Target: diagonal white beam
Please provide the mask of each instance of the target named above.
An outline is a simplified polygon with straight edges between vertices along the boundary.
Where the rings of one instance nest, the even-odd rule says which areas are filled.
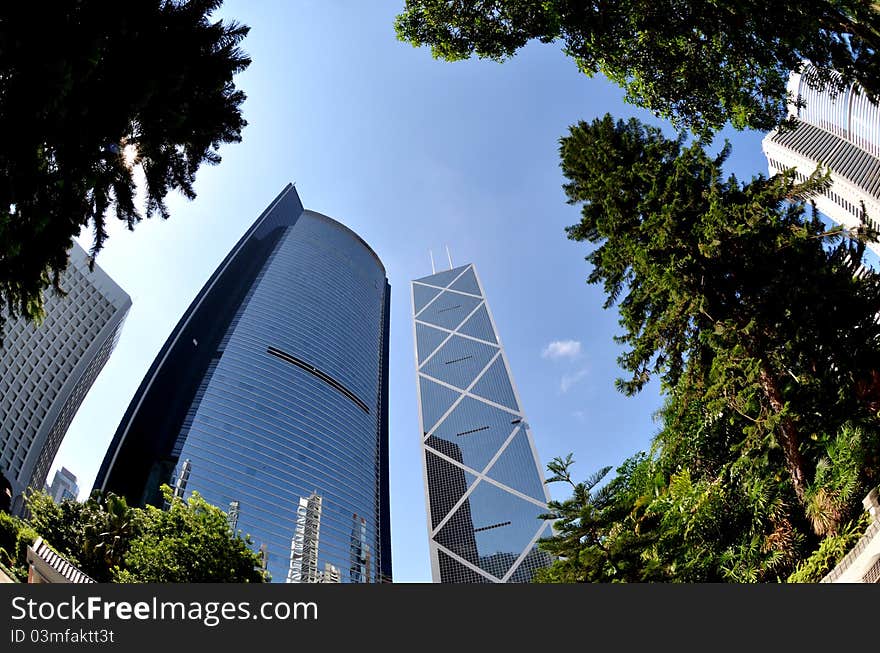
[[[479,568],[434,540],[431,540],[431,545],[443,552],[467,568],[479,574],[494,583],[501,583],[500,579]]]
[[[545,521],[540,527],[527,546],[502,579],[502,582],[507,582],[531,551],[533,547],[542,534],[551,523],[550,521]]]
[[[450,408],[438,421],[427,434],[423,435],[423,439],[432,434],[436,428],[447,415],[452,410],[465,398],[470,398],[518,417],[523,418],[522,413],[509,407],[499,404],[481,396],[472,393],[466,390],[464,391],[451,384],[431,376],[423,372],[419,371],[417,375],[454,391],[462,394],[454,403]]]
[[[433,434],[436,429],[461,402],[467,396],[473,396],[469,392],[493,363],[500,356],[500,349],[493,356],[472,382],[468,386],[465,391],[452,385],[430,376],[422,372],[417,372],[418,376],[426,378],[443,386],[460,393],[450,406],[435,423],[427,433],[425,433],[423,439]],[[509,412],[511,410],[505,409]]]
[[[419,368],[424,367],[439,350],[451,339],[453,335],[460,335],[457,330],[483,305],[482,301],[470,312],[464,318],[456,327],[456,328],[450,331],[447,329],[440,329],[448,332],[447,336],[441,342],[421,364]],[[418,321],[418,322],[431,327],[436,326],[429,323]],[[497,345],[493,345],[492,346],[497,347]]]
[[[415,320],[416,324],[420,324],[444,332],[457,335],[460,337],[471,340],[494,347],[499,347],[498,344],[463,333],[459,330],[475,312],[471,312],[468,316],[456,330],[453,330],[420,320]],[[419,367],[424,366],[423,362]],[[442,346],[443,343],[437,347]]]
[[[430,447],[425,445],[426,450],[430,449],[435,454],[442,458],[471,473],[476,477],[475,481],[467,490],[432,531],[430,537],[434,537],[443,527],[451,517],[468,498],[480,481],[485,478],[484,474],[459,463],[453,459]],[[520,428],[518,425],[506,440],[505,444],[510,441]],[[490,464],[498,457],[497,451]]]
[[[469,265],[464,268],[448,285],[443,288],[444,290],[455,283],[471,266]],[[416,315],[422,312],[430,305],[439,297],[444,293],[440,292],[431,300],[424,306],[419,311]],[[413,284],[418,284],[435,288],[439,288],[440,287],[416,281],[412,281]]]
[[[475,297],[483,298],[480,295],[473,293],[456,289],[449,287],[443,287],[431,284],[421,282],[413,281],[413,285],[418,285],[433,289],[454,293],[471,297]],[[421,312],[422,308],[418,311]]]

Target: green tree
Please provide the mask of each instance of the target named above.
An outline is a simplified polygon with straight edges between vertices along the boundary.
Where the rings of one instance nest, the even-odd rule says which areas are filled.
[[[208,504],[195,492],[189,501],[173,497],[170,487],[162,486],[162,492],[170,506],[168,511],[149,506],[145,509],[129,507],[123,497],[95,492],[84,502],[66,500],[56,505],[46,492],[31,492],[27,501],[33,535],[39,534],[56,550],[98,582],[260,582],[264,580],[260,556],[249,548],[250,540],[230,531],[226,516],[220,509]]]
[[[781,455],[794,493],[802,504],[809,481],[830,437],[850,418],[871,417],[876,410],[877,372],[880,367],[880,327],[875,320],[880,307],[880,275],[860,267],[867,230],[848,233],[841,228],[826,229],[815,212],[806,211],[805,202],[829,182],[818,173],[803,184],[796,184],[793,171],[769,179],[759,176],[746,183],[722,175],[728,146],[713,158],[699,141],[685,148],[683,138],[668,139],[657,129],[633,120],[622,122],[606,116],[589,124],[581,122],[561,142],[562,169],[569,182],[564,186],[569,203],[582,205],[582,222],[567,229],[569,238],[596,245],[586,258],[593,266],[588,282],[604,284],[607,308],[617,303],[624,332],[616,339],[628,348],[619,361],[630,377],[618,380],[618,388],[629,395],[639,391],[654,373],[659,375],[666,391],[680,393],[679,406],[694,398],[704,399],[710,412],[736,414],[748,422],[739,455]]]
[[[742,424],[730,426],[727,419],[713,419],[697,401],[681,408],[671,399],[660,412],[662,428],[653,441],[651,455],[639,454],[626,461],[608,483],[596,491],[595,482],[604,469],[580,485],[571,481],[568,469],[572,462],[556,460],[547,466],[553,476],[547,482],[566,481],[572,485],[572,496],[564,501],[551,501],[549,518],[556,520],[553,536],[540,541],[540,547],[557,557],[551,566],[536,573],[535,582],[815,582],[825,575],[861,536],[870,520],[863,512],[860,499],[871,486],[860,473],[859,490],[835,503],[840,518],[833,529],[817,535],[791,500],[784,472],[771,456],[741,455],[738,446],[719,446],[725,439],[742,440]],[[839,471],[830,473],[838,464],[829,464],[826,488],[839,488],[852,483],[850,460],[861,459],[863,468],[877,452],[877,441],[862,429],[846,425],[828,447],[829,457],[843,456]],[[837,450],[844,441],[850,448],[845,454]],[[558,472],[564,462],[565,473]]]
[[[591,243],[589,282],[604,284],[607,308],[618,305],[623,332],[617,339],[625,348],[619,362],[628,375],[616,383],[625,394],[636,393],[656,374],[666,397],[650,453],[629,459],[609,483],[596,492],[596,476],[579,486],[570,479],[570,458],[550,464],[551,481],[568,481],[574,490],[570,500],[550,504],[558,529],[541,546],[559,559],[537,577],[544,582],[607,581],[725,581],[744,582],[816,580],[830,569],[864,523],[859,499],[880,481],[880,428],[878,393],[880,274],[860,266],[866,240],[877,236],[868,227],[827,229],[805,203],[829,181],[819,171],[804,183],[796,183],[791,172],[769,179],[759,176],[745,183],[722,173],[729,147],[710,157],[703,143],[665,138],[658,128],[606,118],[575,125],[560,146],[569,203],[582,205],[582,222],[567,229],[570,238]]]
[[[131,543],[125,556],[123,568],[115,570],[114,577],[115,582],[164,583],[209,582],[264,582],[266,578],[259,554],[251,550],[249,537],[242,538],[230,533],[226,515],[222,510],[209,504],[195,491],[187,501],[173,495],[169,486],[163,486],[162,491],[169,508],[164,510],[151,506],[146,506],[142,531]]]
[[[27,548],[38,536],[36,531],[20,519],[5,512],[0,512],[0,562],[15,576],[19,582],[26,582],[28,575]]]
[[[111,582],[114,567],[120,566],[132,540],[141,530],[143,518],[142,511],[128,507],[125,498],[109,493],[105,495],[95,491],[84,503],[66,499],[57,505],[46,492],[32,492],[27,499],[29,521],[36,531],[60,553],[98,582]]]
[[[835,89],[857,80],[875,101],[880,95],[880,62],[877,55],[880,42],[880,16],[874,3],[867,0],[805,0],[795,3],[760,0],[717,0],[712,2],[669,0],[480,0],[473,2],[445,0],[409,0],[394,24],[399,38],[415,45],[429,45],[435,57],[453,61],[475,55],[500,61],[510,57],[530,40],[562,41],[565,52],[574,58],[581,71],[591,76],[600,72],[626,90],[628,100],[700,133],[717,130],[729,120],[738,128],[770,129],[786,117],[786,84],[789,71],[799,69],[804,59],[818,67],[815,85]]]
[[[238,46],[249,29],[234,22],[213,21],[209,18],[223,0],[147,0],[132,2],[101,0],[61,4],[36,0],[1,4],[0,13],[0,185],[0,307],[13,316],[22,315],[36,321],[42,317],[42,293],[51,283],[60,293],[59,276],[66,266],[71,239],[89,225],[93,231],[92,257],[100,251],[107,237],[105,218],[110,211],[131,229],[144,217],[135,204],[134,168],[144,171],[145,215],[169,216],[164,198],[175,189],[192,200],[196,170],[203,164],[218,164],[221,144],[240,141],[245,122],[239,108],[246,96],[233,85],[233,76],[251,63]],[[0,310],[0,329],[5,314]]]
[[[548,513],[540,518],[554,520],[555,537],[542,539],[542,548],[555,556],[562,556],[553,567],[539,572],[538,579],[542,582],[584,582],[588,573],[593,573],[602,559],[607,555],[602,536],[607,522],[606,511],[608,507],[610,493],[607,487],[594,490],[611,469],[607,467],[598,471],[585,481],[576,484],[571,478],[570,468],[574,461],[570,453],[565,459],[556,458],[546,466],[553,475],[546,482],[565,482],[572,487],[572,498],[561,501],[552,500],[548,504]]]

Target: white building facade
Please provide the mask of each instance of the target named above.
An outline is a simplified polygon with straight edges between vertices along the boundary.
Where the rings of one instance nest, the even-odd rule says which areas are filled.
[[[39,326],[20,318],[7,321],[3,334],[3,345],[0,349],[0,470],[12,484],[12,513],[21,514],[24,507],[23,495],[28,488],[43,489],[52,463],[63,438],[75,414],[92,384],[108,359],[119,338],[121,327],[131,305],[130,298],[97,264],[91,272],[88,267],[88,254],[75,242],[69,254],[69,264],[61,279],[61,286],[68,295],[62,297],[50,290],[44,295],[45,319]]]
[[[814,71],[808,64],[801,73],[794,73],[790,76],[788,88],[791,97],[803,99],[804,107],[790,106],[790,115],[797,117],[799,124],[794,131],[773,130],[763,139],[762,148],[768,161],[769,173],[773,175],[794,167],[800,180],[804,180],[821,165],[823,170],[830,170],[831,185],[824,193],[813,198],[819,211],[838,224],[851,228],[859,226],[863,204],[869,225],[880,230],[880,106],[871,103],[863,92],[853,85],[835,95],[811,88],[808,82]],[[871,243],[868,247],[880,255],[880,243]]]

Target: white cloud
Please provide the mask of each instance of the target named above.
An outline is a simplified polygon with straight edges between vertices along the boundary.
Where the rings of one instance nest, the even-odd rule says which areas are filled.
[[[588,369],[584,368],[572,374],[563,375],[560,384],[560,388],[563,393],[567,392],[570,388],[583,379],[588,374]]]
[[[554,341],[548,344],[544,349],[542,353],[543,358],[557,359],[564,358],[576,358],[581,352],[581,342],[573,340],[567,340],[563,341]]]

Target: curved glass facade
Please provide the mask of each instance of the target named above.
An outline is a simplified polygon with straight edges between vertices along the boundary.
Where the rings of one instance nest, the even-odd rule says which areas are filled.
[[[304,209],[289,186],[227,259],[191,307],[139,391],[110,449],[96,485],[110,491],[128,484],[128,496],[156,504],[158,484],[169,481],[184,497],[195,490],[228,513],[231,526],[252,536],[254,547],[262,551],[273,582],[377,582],[391,578],[387,477],[387,367],[389,287],[382,264],[370,248],[350,230],[330,218]],[[174,356],[196,356],[200,371],[179,390],[187,397],[153,443],[156,453],[149,465],[139,465],[137,482],[124,481],[126,451],[150,448],[143,442],[153,418],[144,412],[165,392],[176,392],[160,372]],[[207,323],[218,314],[205,308],[209,296],[226,288],[230,268],[246,268],[234,260],[244,252],[249,241],[266,241],[250,248],[252,274],[238,275],[240,300],[225,307],[222,329]],[[191,324],[205,322],[206,340],[188,332]]]

